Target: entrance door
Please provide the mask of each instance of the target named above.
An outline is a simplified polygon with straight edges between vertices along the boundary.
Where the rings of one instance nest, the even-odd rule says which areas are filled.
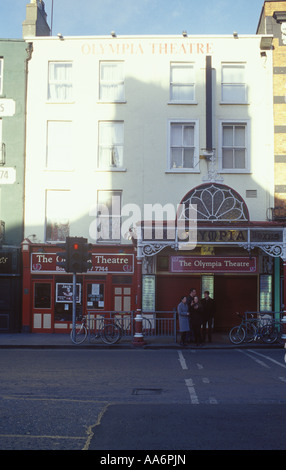
[[[257,276],[215,276],[215,294],[216,310],[215,323],[214,325],[216,330],[227,330],[238,323],[237,317],[233,314],[236,312],[243,313],[246,311],[257,311]]]
[[[33,299],[32,322],[32,328],[33,332],[44,332],[49,333],[53,331],[54,311],[53,307],[54,301],[53,282],[46,280],[33,281]]]
[[[201,295],[200,288],[201,284],[201,280],[199,276],[157,276],[156,295],[156,311],[173,311],[174,307],[176,310],[180,300],[183,295],[189,295],[190,289],[195,288],[200,299]]]
[[[6,332],[19,331],[21,323],[20,318],[20,300],[21,289],[20,280],[16,278],[10,278],[6,279],[1,277],[0,282],[0,332]]]

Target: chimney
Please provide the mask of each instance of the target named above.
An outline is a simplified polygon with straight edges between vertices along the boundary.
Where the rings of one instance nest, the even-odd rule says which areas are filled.
[[[23,38],[37,36],[50,36],[51,32],[50,28],[47,22],[47,15],[45,11],[45,5],[43,0],[30,0],[30,3],[26,5],[26,18],[22,25]]]

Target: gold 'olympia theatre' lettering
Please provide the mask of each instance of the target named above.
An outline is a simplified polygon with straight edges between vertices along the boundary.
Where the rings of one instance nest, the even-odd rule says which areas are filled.
[[[207,43],[197,42],[153,42],[147,43],[143,42],[121,42],[87,42],[81,45],[81,51],[83,55],[120,55],[124,56],[131,55],[143,55],[147,53],[154,55],[169,55],[178,56],[182,55],[184,56],[196,54],[201,55],[213,53],[213,44],[208,42]]]
[[[200,242],[247,242],[247,231],[241,230],[198,230],[197,235],[197,241]]]

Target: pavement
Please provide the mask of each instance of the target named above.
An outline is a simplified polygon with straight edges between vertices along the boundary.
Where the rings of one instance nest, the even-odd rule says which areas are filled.
[[[101,349],[167,349],[223,349],[246,348],[284,348],[284,343],[275,343],[270,345],[259,342],[243,343],[239,345],[233,345],[230,341],[227,333],[213,333],[212,343],[206,342],[198,346],[193,342],[184,347],[179,344],[180,338],[180,334],[178,334],[177,343],[173,337],[150,336],[144,337],[144,345],[134,345],[133,341],[133,337],[123,337],[117,344],[111,345],[106,345],[99,339],[89,343],[88,337],[84,343],[77,345],[73,344],[69,334],[51,333],[0,333],[0,349],[19,349],[23,348],[44,349],[57,349],[61,348],[68,349],[80,349],[84,348]]]

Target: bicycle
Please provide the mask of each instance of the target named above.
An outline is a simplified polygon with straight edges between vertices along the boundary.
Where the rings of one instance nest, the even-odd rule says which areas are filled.
[[[78,318],[82,323],[77,323],[75,329],[75,334],[71,333],[71,339],[74,344],[80,344],[84,342],[89,334],[89,340],[92,341],[99,338],[106,344],[116,344],[124,336],[131,335],[133,332],[133,323],[131,323],[132,315],[126,312],[112,312],[110,316],[114,318],[106,318],[102,317],[89,319],[88,325],[86,316]],[[142,316],[142,331],[143,335],[151,335],[152,331],[152,322],[147,318]],[[93,328],[89,326],[91,321],[93,324]],[[116,318],[116,315],[121,315],[121,318]]]
[[[234,344],[240,344],[245,340],[247,327],[244,316],[239,313],[240,312],[235,312],[235,316],[236,315],[242,319],[240,325],[239,325],[232,327],[229,333],[229,337],[230,341]]]
[[[134,319],[133,315],[128,312],[116,312],[111,315],[115,316],[114,321],[117,325],[121,328],[122,336],[127,336],[131,334],[133,334],[134,328],[134,323],[135,319]],[[142,316],[142,332],[143,336],[151,336],[154,329],[152,326],[152,322],[148,317]],[[117,315],[121,316],[121,318],[116,318]]]
[[[245,341],[245,342],[249,342],[262,340],[265,344],[271,344],[278,340],[278,331],[275,325],[275,321],[272,319],[263,319],[263,316],[269,314],[260,314],[260,318],[254,318],[253,314],[251,314],[251,319],[246,318],[238,312],[235,313],[242,319],[241,324],[232,328],[229,333],[229,338],[232,343],[236,344],[240,344]]]
[[[92,331],[90,327],[87,323],[86,315],[82,317],[78,317],[81,323],[76,323],[75,327],[75,331],[72,330],[70,335],[71,339],[74,344],[81,344],[87,339],[88,333],[91,340],[99,338],[106,344],[115,344],[121,338],[122,334],[120,329],[117,324],[111,323],[105,323],[105,319],[103,317],[100,319],[96,319],[97,325],[96,331]]]

